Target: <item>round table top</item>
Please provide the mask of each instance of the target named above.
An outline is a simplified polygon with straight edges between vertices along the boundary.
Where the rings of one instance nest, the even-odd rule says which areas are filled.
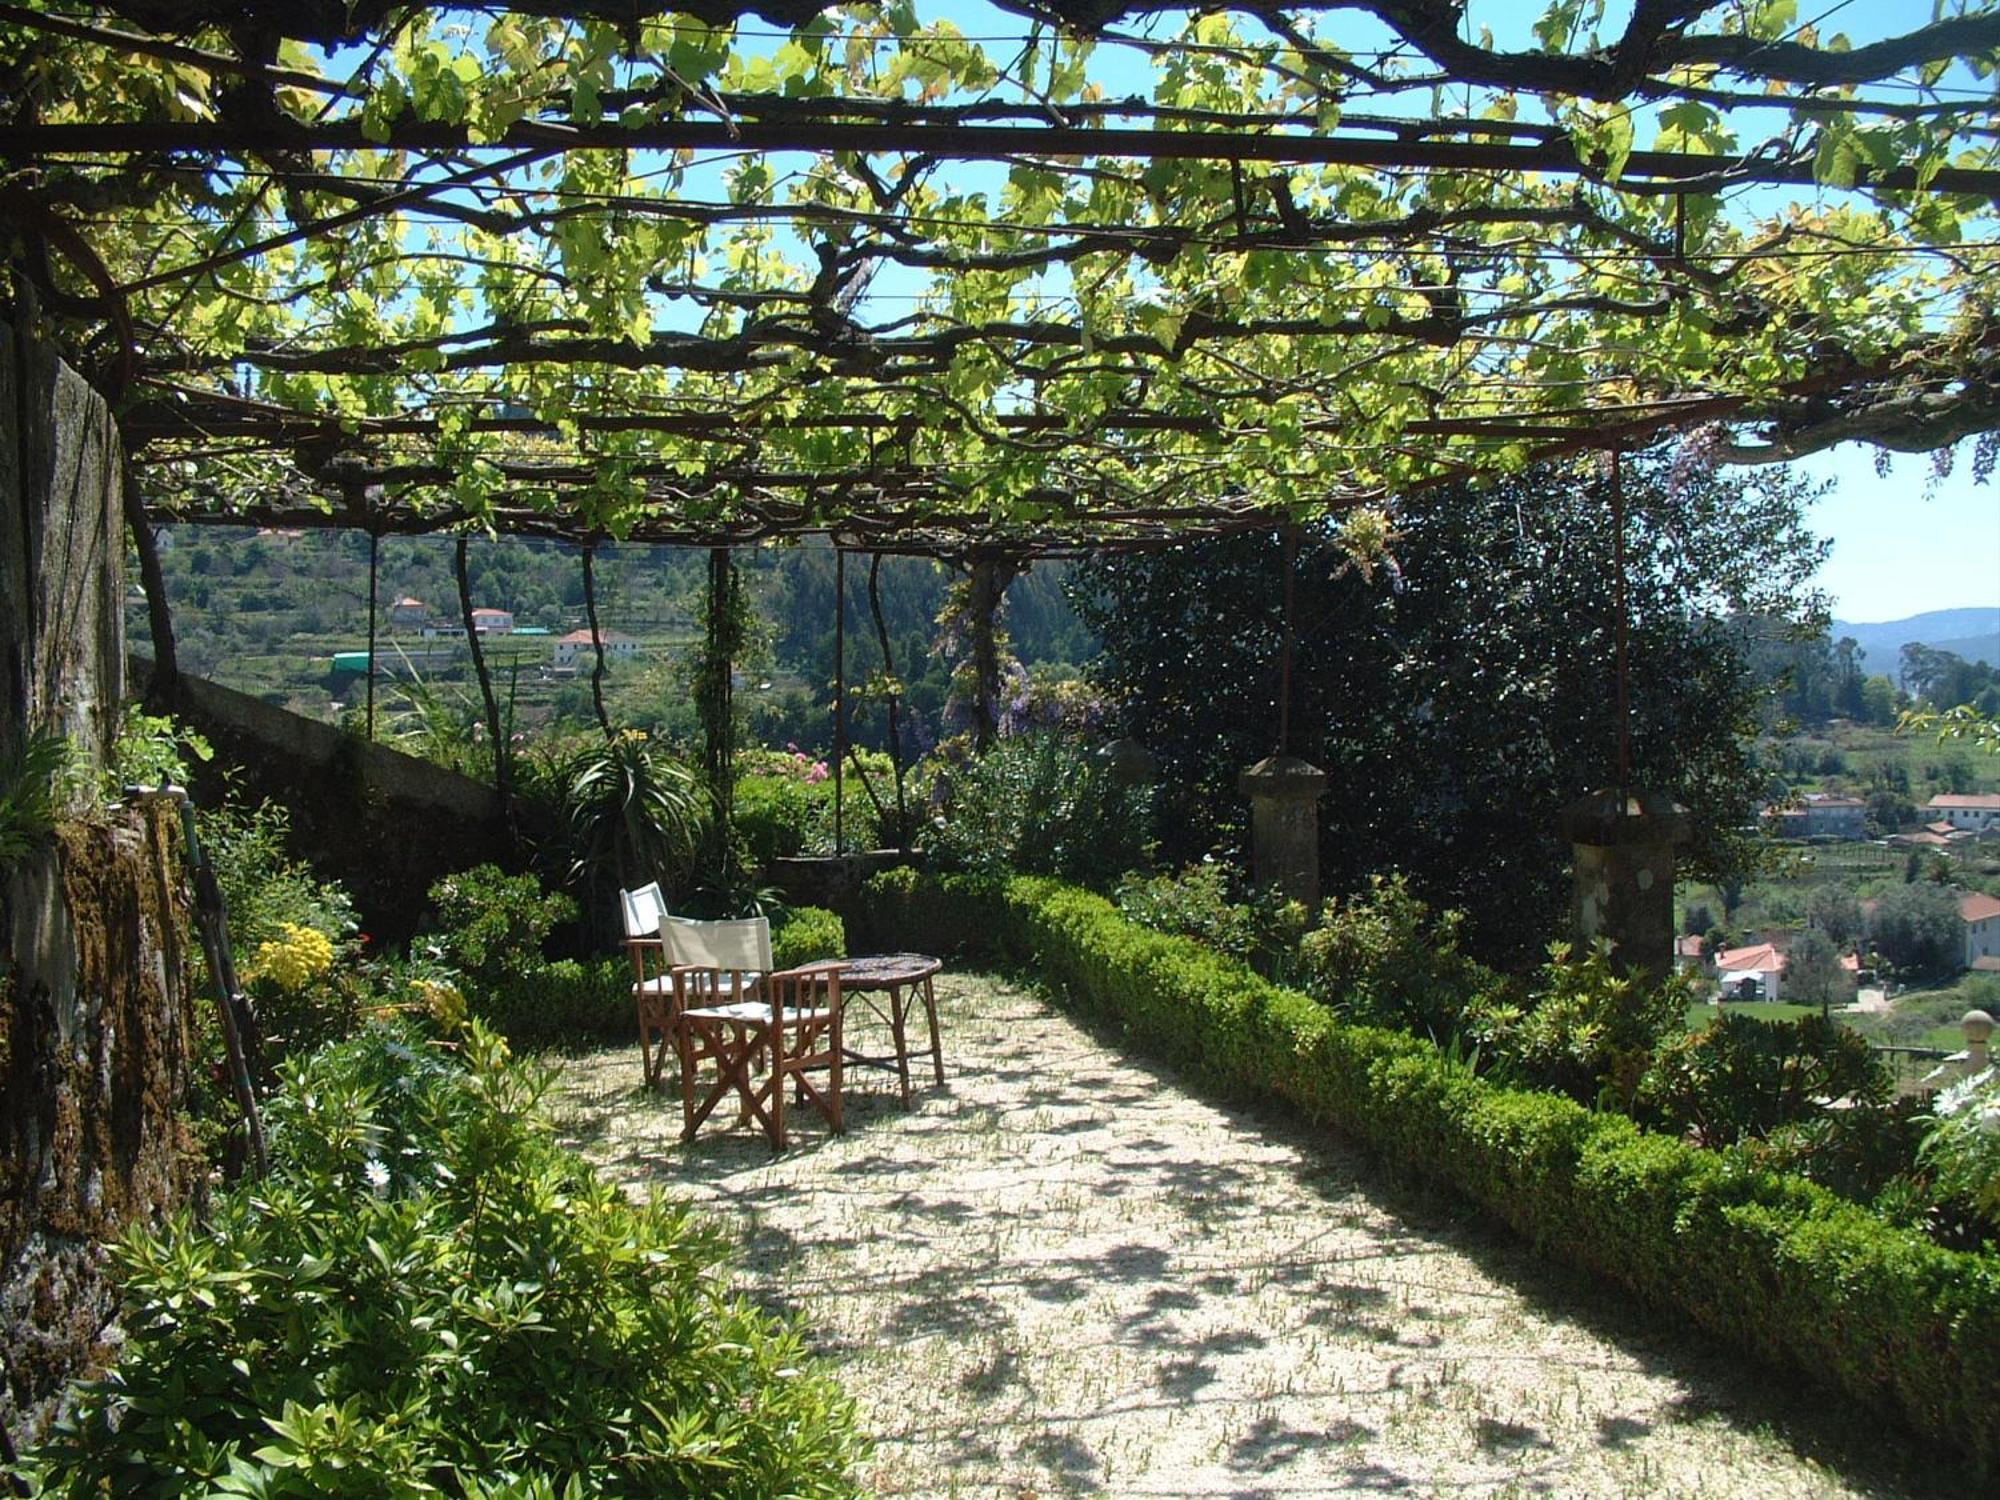
[[[912,983],[931,977],[941,969],[942,963],[938,958],[912,953],[873,955],[847,959],[839,965],[842,987],[852,989],[889,987]]]

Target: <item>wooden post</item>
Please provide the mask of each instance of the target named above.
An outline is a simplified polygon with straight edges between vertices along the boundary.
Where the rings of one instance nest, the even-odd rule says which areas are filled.
[[[371,528],[369,535],[368,619],[366,690],[366,736],[371,743],[375,738],[375,691],[377,636],[379,532]]]
[[[456,540],[454,567],[463,623],[466,632],[470,657],[481,695],[494,757],[495,790],[504,816],[507,808],[509,782],[507,760],[508,747],[503,739],[500,713],[487,669],[483,649],[474,626],[472,597],[469,583],[468,538],[461,534]]]
[[[126,523],[132,535],[148,610],[149,627],[154,649],[154,668],[146,699],[151,707],[171,709],[177,702],[179,686],[178,658],[169,600],[154,532],[146,513],[135,467],[126,457],[122,469],[122,502]]]
[[[834,695],[834,832],[836,857],[844,853],[844,768],[847,734],[845,704],[845,551],[836,547],[835,597],[836,613],[835,629],[836,667]]]
[[[996,621],[1008,586],[1020,570],[1018,562],[988,554],[975,559],[971,566],[971,593],[968,605],[974,665],[974,739],[977,750],[988,750],[996,738],[999,718],[1000,660]]]
[[[605,656],[596,603],[593,564],[594,544],[587,544],[582,551],[583,582],[588,628],[590,632],[595,653],[592,675],[592,690],[595,712],[602,732],[608,740],[612,733],[603,696],[602,683],[606,667]]]
[[[872,552],[868,584],[870,607],[876,629],[888,696],[886,704],[888,741],[895,784],[896,822],[895,841],[899,850],[908,847],[909,828],[904,769],[899,730],[900,682],[896,677],[889,637],[879,592],[879,575],[882,553]]]
[[[733,806],[733,657],[736,646],[737,583],[730,548],[722,546],[709,549],[707,643],[709,682],[707,686],[708,701],[703,707],[706,734],[705,759],[711,793],[716,802],[718,845],[721,856],[726,859],[729,851],[728,825]]]

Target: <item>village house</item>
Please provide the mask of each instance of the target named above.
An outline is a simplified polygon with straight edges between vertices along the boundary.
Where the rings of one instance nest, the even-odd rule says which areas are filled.
[[[1927,823],[1948,822],[1954,829],[1977,833],[1985,833],[2000,827],[2000,794],[1987,793],[1974,795],[1947,794],[1935,796],[1924,806]]]
[[[423,601],[411,596],[404,596],[396,600],[390,607],[389,621],[392,626],[405,627],[422,627],[430,618],[430,607]]]
[[[580,664],[594,665],[593,637],[588,629],[578,629],[556,639],[553,646],[552,665],[558,672],[574,672]],[[602,631],[601,638],[605,656],[608,661],[628,659],[638,654],[639,642],[616,631]]]
[[[1780,978],[1785,963],[1783,954],[1770,942],[1724,950],[1715,955],[1715,966],[1725,999],[1774,1001],[1780,998]]]
[[[1795,839],[1828,838],[1847,840],[1860,840],[1866,837],[1867,803],[1861,798],[1827,793],[1807,793],[1796,807],[1770,809],[1767,814],[1778,836]]]
[[[1965,927],[1964,963],[1966,968],[1987,971],[2000,971],[2000,899],[1980,893],[1969,893],[1960,898],[1958,907],[1961,920]]]
[[[514,617],[510,611],[496,608],[476,608],[471,612],[474,632],[481,635],[508,635],[514,632]]]

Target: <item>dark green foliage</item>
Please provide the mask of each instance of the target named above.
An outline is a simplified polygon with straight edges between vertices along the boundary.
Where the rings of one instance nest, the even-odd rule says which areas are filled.
[[[1963,964],[1964,930],[1958,915],[1956,893],[1932,881],[1915,881],[1886,889],[1879,898],[1873,921],[1874,946],[1902,973],[1920,976],[1941,976],[1955,971]]]
[[[1247,963],[1268,977],[1288,977],[1299,968],[1298,949],[1309,915],[1301,904],[1284,901],[1276,891],[1252,892],[1243,900],[1231,900],[1231,868],[1222,861],[1210,860],[1190,865],[1178,874],[1132,875],[1119,883],[1114,896],[1119,910],[1130,919],[1153,930],[1196,938],[1217,951]]]
[[[489,863],[443,877],[427,893],[436,910],[438,957],[476,983],[491,984],[514,972],[542,964],[542,944],[554,927],[577,916],[577,904],[565,895],[547,893],[533,874],[510,875]]]
[[[532,966],[502,976],[489,985],[467,984],[465,993],[472,1014],[523,1049],[571,1049],[632,1041],[637,1036],[630,964],[621,957],[586,961],[564,960]]]
[[[1394,568],[1363,576],[1324,533],[1305,532],[1298,557],[1289,750],[1328,772],[1320,845],[1325,889],[1358,890],[1372,874],[1401,868],[1431,905],[1468,911],[1467,948],[1508,967],[1533,964],[1560,923],[1568,852],[1556,828],[1561,807],[1616,778],[1614,563],[1607,480],[1599,473],[1551,468],[1480,486],[1413,492],[1397,502]],[[1741,865],[1747,850],[1739,835],[1764,789],[1741,734],[1758,723],[1762,702],[1723,615],[1738,608],[1773,616],[1793,611],[1821,549],[1804,527],[1796,484],[1775,476],[1721,476],[1653,454],[1626,461],[1632,780],[1691,807],[1697,834],[1693,866],[1711,876]],[[1078,568],[1077,608],[1103,644],[1093,675],[1117,699],[1126,729],[1162,757],[1161,852],[1176,863],[1245,840],[1248,809],[1234,778],[1275,747],[1287,545],[1280,535],[1248,535],[1095,561]]]
[[[798,856],[805,850],[814,814],[814,791],[800,777],[791,775],[738,774],[731,816],[749,857],[760,867],[767,867],[774,859]]]
[[[74,757],[71,745],[59,732],[41,732],[28,736],[0,766],[0,871],[21,860],[47,841],[61,812]]]
[[[1100,898],[1034,878],[982,883],[904,878],[869,886],[870,913],[885,944],[925,946],[936,929],[980,935],[984,955],[1031,966],[1064,1000],[1124,1030],[1135,1044],[1230,1094],[1285,1100],[1306,1116],[1372,1148],[1399,1169],[1447,1183],[1569,1265],[1612,1281],[1727,1344],[1831,1386],[1988,1466],[2000,1460],[2000,1430],[1989,1417],[2000,1390],[2000,1256],[1948,1251],[1811,1183],[1641,1129],[1626,1117],[1595,1112],[1566,1097],[1500,1087],[1407,1033],[1343,1023],[1324,1007],[1188,940],[1139,929]]]
[[[1831,1100],[1851,1099],[1870,1104],[1884,1104],[1890,1092],[1889,1080],[1862,1035],[1817,1015],[1789,1021],[1766,1021],[1726,1013],[1701,1032],[1684,1035],[1662,1046],[1640,1087],[1640,1106],[1676,1133],[1687,1133],[1710,1145],[1727,1145],[1747,1136],[1766,1136],[1777,1127],[1820,1118]]]
[[[1108,888],[1120,875],[1145,865],[1150,858],[1151,794],[1146,788],[1119,783],[1107,762],[1082,744],[1054,732],[1045,731],[1003,740],[949,772],[949,806],[935,821],[925,843],[941,869],[997,873],[1006,870],[1054,876],[1093,887]]]
[[[1405,876],[1373,877],[1359,894],[1326,903],[1320,925],[1301,940],[1302,989],[1351,1020],[1398,1028],[1443,1039],[1459,1032],[1466,1012],[1499,986],[1499,977],[1461,952],[1462,914],[1454,910],[1436,914],[1414,894]]]
[[[781,971],[819,960],[847,957],[844,923],[837,913],[817,907],[793,907],[774,926],[772,940],[774,966]]]
[[[233,804],[199,811],[197,827],[202,846],[215,871],[228,908],[230,944],[239,956],[251,952],[256,945],[277,935],[286,922],[318,930],[337,945],[355,936],[356,922],[351,898],[340,885],[320,879],[305,862],[291,858],[285,847],[291,825],[288,811],[275,803],[265,802],[251,809]]]
[[[1871,1203],[1895,1222],[1918,1222],[1936,1188],[1910,1176],[1929,1122],[1927,1097],[1914,1095],[1878,1101],[1868,1108],[1813,1110],[1807,1118],[1775,1127],[1765,1137],[1747,1136],[1734,1149],[1755,1166],[1804,1176],[1857,1203]]]
[[[1823,933],[1839,952],[1851,951],[1864,934],[1864,924],[1859,901],[1853,890],[1844,884],[1829,882],[1815,885],[1807,897],[1806,916],[1811,926]]]
[[[1680,1027],[1693,991],[1679,977],[1656,985],[1640,974],[1619,974],[1600,947],[1580,952],[1559,943],[1529,985],[1530,997],[1524,1010],[1497,1002],[1474,1009],[1467,1030],[1492,1053],[1493,1062],[1515,1081],[1553,1090],[1587,1104],[1602,1102],[1621,1109],[1628,1108],[1657,1046]]]
[[[409,1030],[375,1027],[305,1063],[269,1108],[275,1171],[268,1180],[221,1195],[205,1224],[182,1216],[158,1233],[138,1232],[119,1249],[128,1340],[112,1373],[83,1392],[79,1409],[54,1444],[33,1460],[50,1495],[350,1497],[849,1496],[857,1447],[850,1406],[810,1364],[798,1334],[729,1297],[716,1236],[674,1207],[636,1205],[555,1144],[535,1110],[545,1077],[506,1062],[503,1044],[477,1029],[462,1036],[456,1058]]]
[[[1793,938],[1785,954],[1784,982],[1787,998],[1799,1004],[1818,1004],[1824,1009],[1835,1003],[1845,1004],[1849,996],[1848,975],[1841,963],[1841,955],[1830,936],[1816,928],[1807,928]]]

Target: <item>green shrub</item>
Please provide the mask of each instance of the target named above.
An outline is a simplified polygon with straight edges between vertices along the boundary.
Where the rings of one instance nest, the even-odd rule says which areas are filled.
[[[1122,874],[1145,865],[1150,857],[1151,791],[1119,782],[1105,760],[1054,731],[1046,731],[998,741],[990,750],[943,774],[949,789],[949,808],[935,820],[925,842],[939,868],[993,874],[1015,871],[1053,876],[1089,886],[1107,888]]]
[[[0,766],[0,872],[19,862],[47,842],[69,799],[77,758],[73,747],[61,733],[44,730],[27,736]]]
[[[1864,1038],[1842,1025],[1812,1014],[1789,1021],[1767,1021],[1725,1013],[1702,1031],[1681,1036],[1662,1046],[1640,1085],[1639,1105],[1676,1134],[1690,1134],[1707,1145],[1725,1145],[1824,1115],[1830,1102],[1848,1099],[1879,1106],[1888,1100],[1891,1082]]]
[[[477,983],[493,984],[512,974],[543,964],[542,944],[556,924],[575,919],[579,908],[568,896],[546,892],[533,874],[508,875],[490,862],[440,878],[427,893],[437,913],[437,956]]]
[[[795,775],[740,774],[735,784],[731,818],[752,860],[760,867],[768,867],[774,859],[798,856],[805,848],[812,829],[814,810],[811,788]]]
[[[1434,914],[1399,875],[1372,878],[1368,890],[1325,904],[1319,926],[1301,939],[1301,988],[1352,1021],[1394,1027],[1442,1039],[1459,1031],[1468,1007],[1500,986],[1499,977],[1460,951],[1463,914],[1452,910]]]
[[[465,1496],[848,1496],[858,1447],[850,1405],[810,1363],[799,1334],[731,1296],[717,1268],[721,1239],[675,1207],[636,1205],[555,1144],[536,1110],[545,1075],[506,1062],[504,1044],[475,1026],[454,1058],[405,1028],[374,1027],[302,1065],[270,1107],[273,1175],[219,1197],[205,1224],[183,1214],[159,1232],[137,1231],[118,1249],[127,1340],[111,1373],[83,1390],[75,1413],[28,1466],[49,1495]]]
[[[1693,995],[1687,980],[1676,977],[1655,985],[1640,974],[1619,974],[1612,966],[1606,948],[1594,947],[1580,954],[1561,943],[1550,946],[1550,958],[1533,979],[1526,1008],[1487,1003],[1474,1008],[1468,1029],[1473,1039],[1491,1050],[1495,1064],[1522,1082],[1555,1090],[1587,1104],[1603,1099],[1628,1111],[1661,1039],[1679,1030]]]
[[[248,954],[263,942],[280,935],[287,923],[317,930],[337,946],[349,942],[358,931],[352,901],[340,884],[320,879],[306,862],[292,858],[285,847],[290,831],[290,814],[284,807],[267,801],[252,807],[231,804],[197,813],[197,829],[203,848],[215,871],[228,908],[230,942],[235,953]]]
[[[816,960],[847,957],[847,950],[844,925],[838,913],[817,907],[794,907],[789,910],[773,930],[773,963],[778,970],[790,969]]]
[[[468,982],[463,988],[471,1014],[523,1049],[572,1048],[633,1041],[637,1032],[632,996],[632,973],[627,959],[620,957],[589,961],[563,960],[524,968],[484,984]]]
[[[1989,1228],[2000,1227],[2000,1069],[1990,1067],[1943,1090],[1936,1099],[1934,1120],[1922,1144],[1922,1156],[1937,1176],[1940,1192],[1963,1200],[1973,1214]]]
[[[1044,880],[933,880],[899,870],[863,891],[874,935],[886,946],[936,947],[939,933],[975,939],[984,956],[1028,966],[1067,1002],[1120,1027],[1137,1044],[1229,1094],[1278,1099],[1378,1152],[1398,1169],[1444,1182],[1572,1266],[1614,1282],[1722,1341],[1831,1386],[1990,1467],[2000,1456],[2000,1430],[1989,1418],[2000,1384],[2000,1255],[1949,1251],[1802,1179],[1763,1169],[1748,1158],[1701,1149],[1558,1095],[1502,1087],[1405,1032],[1344,1023],[1324,1007],[1188,940],[1139,929],[1100,898]]]
[[[125,785],[159,787],[171,784],[186,787],[191,773],[190,759],[205,763],[213,759],[214,749],[204,737],[167,715],[148,715],[139,703],[127,703],[104,779],[105,796],[116,799]]]
[[[1288,976],[1301,967],[1297,953],[1310,916],[1302,904],[1284,900],[1277,891],[1261,892],[1244,901],[1231,900],[1232,871],[1228,864],[1210,858],[1176,873],[1153,875],[1131,874],[1119,882],[1113,895],[1119,910],[1131,920],[1151,929],[1195,938],[1217,951],[1247,963],[1268,976]]]

